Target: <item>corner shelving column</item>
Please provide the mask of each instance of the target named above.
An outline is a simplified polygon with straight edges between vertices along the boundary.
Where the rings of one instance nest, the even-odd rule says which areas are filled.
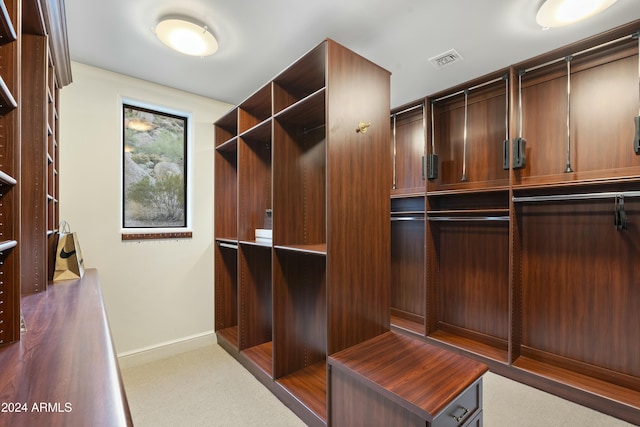
[[[0,1],[0,206],[0,274],[0,345],[19,340],[20,334],[20,253],[15,248],[20,238],[20,189],[17,179],[20,175],[20,111],[17,107],[20,93],[20,43],[16,35],[20,33],[20,22],[16,20],[20,15],[20,2],[14,0]]]

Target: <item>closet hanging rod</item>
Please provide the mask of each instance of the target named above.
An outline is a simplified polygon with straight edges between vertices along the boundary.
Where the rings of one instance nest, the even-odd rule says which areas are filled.
[[[565,60],[567,56],[573,56],[573,57],[587,53],[597,49],[601,48],[623,41],[627,39],[636,37],[639,32],[635,32],[635,33],[627,35],[611,41],[607,42],[591,47],[570,55],[565,55],[560,58],[552,60],[542,64],[531,67],[527,69],[522,70],[523,73],[525,73],[539,69],[558,62]]]
[[[453,222],[468,222],[491,221],[509,221],[509,216],[467,216],[453,217],[449,216],[447,217],[429,217],[428,220],[430,221]]]
[[[238,249],[238,245],[237,244],[233,244],[222,242],[218,242],[218,245],[221,247],[231,249]]]
[[[424,221],[424,217],[415,216],[395,217],[392,216],[390,219],[392,222],[397,221]]]
[[[394,113],[389,116],[392,117],[409,112],[419,108],[422,108],[424,104],[425,103],[421,103],[421,104],[410,107],[400,111]]]
[[[463,89],[454,93],[446,95],[436,99],[432,100],[432,104],[433,103],[446,99],[453,97],[457,95],[465,93],[467,91],[471,91],[488,85],[492,84],[496,82],[505,80],[505,76],[497,78],[496,78],[492,80],[482,83],[479,84],[466,89]]]
[[[537,196],[521,196],[519,197],[515,196],[512,198],[513,202],[532,202],[555,201],[577,200],[596,199],[601,199],[623,197],[640,197],[640,191],[624,191],[620,192],[610,192],[590,193],[568,194]]]

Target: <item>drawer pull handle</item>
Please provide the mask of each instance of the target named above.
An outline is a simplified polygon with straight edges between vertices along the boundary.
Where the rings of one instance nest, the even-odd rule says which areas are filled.
[[[458,422],[460,422],[470,411],[470,409],[462,407],[461,407],[464,411],[460,416],[450,415]]]

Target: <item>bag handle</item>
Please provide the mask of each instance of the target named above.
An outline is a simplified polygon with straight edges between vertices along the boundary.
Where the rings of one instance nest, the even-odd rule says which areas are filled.
[[[63,220],[60,224],[59,227],[59,233],[63,234],[64,233],[70,233],[70,226],[67,222]]]

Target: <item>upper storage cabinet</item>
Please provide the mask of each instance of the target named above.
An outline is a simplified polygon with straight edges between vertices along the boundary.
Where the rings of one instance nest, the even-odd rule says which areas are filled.
[[[624,28],[605,37],[595,38],[515,66],[517,80],[514,85],[518,106],[518,131],[526,141],[526,165],[514,172],[514,186],[519,187],[533,187],[552,184],[584,183],[619,180],[640,175],[640,157],[634,150],[635,123],[634,118],[638,116],[640,107],[638,82],[639,70],[637,29]]]

